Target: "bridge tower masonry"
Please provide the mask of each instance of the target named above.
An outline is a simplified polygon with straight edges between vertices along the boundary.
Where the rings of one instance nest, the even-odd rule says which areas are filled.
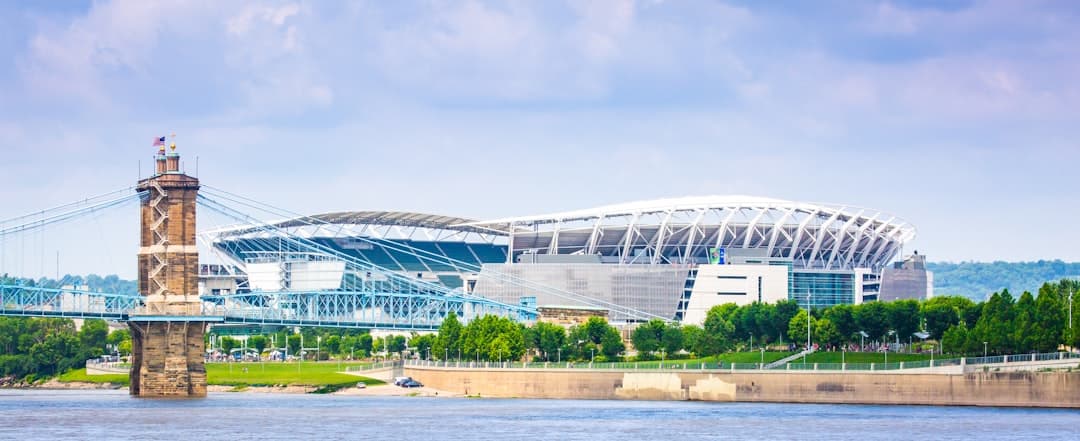
[[[180,171],[180,158],[174,142],[167,153],[164,144],[155,157],[155,174],[139,182],[137,189],[146,193],[141,201],[141,234],[138,258],[138,285],[140,294],[145,297],[145,310],[129,317],[129,325],[132,336],[132,349],[130,394],[139,397],[206,397],[206,374],[204,362],[204,339],[207,323],[201,312],[198,290],[198,254],[196,244],[196,197],[200,187],[199,180]]]

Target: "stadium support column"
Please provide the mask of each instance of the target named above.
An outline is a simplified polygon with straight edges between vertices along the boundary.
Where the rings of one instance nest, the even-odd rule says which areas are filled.
[[[167,154],[163,145],[156,158],[155,175],[138,183],[138,189],[144,193],[141,203],[141,245],[138,256],[138,277],[140,294],[145,296],[145,310],[128,318],[133,341],[132,349],[130,394],[139,397],[204,397],[206,393],[206,375],[204,361],[204,336],[207,323],[202,315],[198,295],[198,255],[195,238],[196,201],[200,181],[182,173],[179,168],[179,156],[174,143]]]

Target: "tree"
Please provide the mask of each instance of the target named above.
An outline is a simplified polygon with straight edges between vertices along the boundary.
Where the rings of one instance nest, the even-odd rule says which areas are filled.
[[[799,312],[800,308],[795,300],[784,300],[776,303],[775,308],[775,313],[772,318],[772,332],[780,341],[786,336],[791,319]],[[793,338],[788,338],[788,342],[794,340]]]
[[[248,343],[252,347],[261,355],[264,350],[268,346],[269,342],[268,337],[261,335],[257,335],[249,338]]]
[[[373,350],[374,346],[373,337],[369,334],[364,334],[357,337],[357,347],[356,349],[360,350],[365,354],[370,354]]]
[[[926,326],[926,331],[932,339],[940,340],[943,336],[945,331],[961,322],[959,311],[949,304],[939,303],[932,304],[928,302],[922,307],[922,313]]]
[[[1013,307],[1014,301],[1006,289],[999,293],[994,293],[982,308],[982,312],[975,326],[969,334],[969,349],[973,350],[982,349],[980,342],[986,342],[988,353],[999,354],[1012,352],[1013,348],[1011,328],[1013,324],[1014,314]]]
[[[968,334],[967,328],[960,324],[955,324],[943,333],[942,342],[942,351],[955,354],[966,352],[967,348]]]
[[[486,315],[470,322],[464,329],[461,336],[464,355],[477,357],[486,360],[517,360],[523,356],[526,348],[523,327],[509,318],[490,315]]]
[[[534,325],[532,332],[534,340],[533,347],[537,349],[542,359],[546,361],[557,361],[561,359],[560,349],[566,344],[566,332],[563,327],[550,323],[537,321]]]
[[[854,310],[854,314],[855,320],[861,331],[866,332],[868,336],[871,340],[876,340],[885,336],[888,326],[887,306],[881,302],[869,302],[857,306]]]
[[[789,321],[788,334],[792,339],[792,341],[799,341],[800,343],[809,337],[809,333],[813,333],[812,329],[816,320],[811,316],[809,316],[806,310],[801,310]],[[807,320],[811,321],[808,328]],[[800,340],[795,340],[797,336]]]
[[[823,318],[828,320],[835,328],[840,337],[840,341],[837,344],[848,341],[859,331],[859,327],[855,321],[853,305],[839,304],[826,309],[823,314]]]
[[[640,354],[645,355],[657,351],[661,346],[666,325],[662,320],[656,319],[652,319],[634,329],[631,335],[631,341],[636,349]]]
[[[1035,328],[1036,324],[1036,316],[1035,318],[1036,307],[1034,298],[1030,292],[1025,291],[1021,296],[1014,306],[1014,315],[1012,327],[1012,334],[1010,338],[1014,352],[1025,352],[1035,347],[1038,336],[1038,330]]]
[[[695,353],[700,344],[704,334],[704,330],[702,327],[695,325],[686,325],[681,328],[684,342],[683,347],[687,350]]]
[[[291,334],[287,336],[287,346],[289,353],[295,356],[300,356],[302,339],[300,335],[296,334]]]
[[[618,358],[621,353],[625,350],[625,345],[620,334],[617,329],[609,325],[601,341],[601,351],[608,360],[613,360]]]
[[[820,344],[827,345],[839,345],[841,342],[841,335],[836,326],[827,318],[822,318],[815,321],[814,336]]]
[[[1058,300],[1059,296],[1040,291],[1035,305],[1034,322],[1033,349],[1042,352],[1056,351],[1059,343],[1064,341],[1062,337],[1067,323],[1067,310],[1063,308]]]
[[[222,350],[225,354],[231,354],[232,350],[239,346],[239,341],[229,336],[225,336],[220,339],[220,342]]]
[[[78,337],[81,345],[84,351],[83,356],[87,358],[92,358],[101,356],[104,352],[105,346],[107,342],[109,332],[107,323],[103,320],[97,319],[87,319],[83,324],[82,328],[79,332]]]
[[[454,312],[450,312],[443,320],[433,344],[432,349],[436,357],[443,357],[456,356],[460,353],[462,346],[461,336],[463,331],[463,327]]]
[[[684,348],[684,338],[682,330],[679,324],[671,323],[664,327],[662,338],[662,346],[665,350],[667,354],[673,354],[677,353]]]
[[[422,335],[414,335],[409,342],[409,346],[416,348],[418,355],[424,359],[430,359],[433,355],[431,350],[437,337],[435,334],[426,334]]]
[[[704,331],[698,341],[698,343],[694,350],[699,356],[706,356],[717,355],[729,349],[732,345],[731,337],[734,332],[734,325],[724,317],[722,306],[715,306],[707,312],[703,327]]]
[[[921,322],[919,313],[920,309],[918,301],[914,300],[899,300],[894,302],[886,303],[889,328],[894,331],[897,339],[901,341],[908,339],[915,333],[919,331]]]

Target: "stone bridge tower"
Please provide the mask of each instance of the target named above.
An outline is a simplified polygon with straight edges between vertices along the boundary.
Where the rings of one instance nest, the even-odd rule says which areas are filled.
[[[162,146],[155,158],[155,174],[138,183],[138,190],[144,193],[141,203],[141,236],[138,257],[138,283],[140,294],[145,296],[145,311],[128,319],[133,341],[130,394],[141,397],[202,397],[206,395],[206,374],[204,362],[204,336],[207,323],[202,319],[198,291],[198,254],[196,244],[196,197],[200,186],[198,179],[185,175],[180,169],[180,158],[174,142],[169,152]]]

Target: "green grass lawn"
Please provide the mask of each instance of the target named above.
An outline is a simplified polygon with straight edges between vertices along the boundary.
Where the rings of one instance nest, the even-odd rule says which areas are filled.
[[[266,362],[268,363],[206,363],[208,384],[215,385],[242,386],[295,385],[323,387],[327,386],[344,387],[354,385],[360,382],[370,385],[384,384],[381,380],[338,373],[339,369],[343,370],[347,366],[355,367],[367,365],[369,363],[305,362],[299,365],[295,363]],[[85,368],[67,372],[59,377],[60,382],[112,383],[129,385],[129,377],[125,374],[87,375]]]
[[[266,386],[283,384],[313,386],[336,386],[353,385],[360,382],[370,385],[382,384],[384,382],[374,379],[338,373],[346,367],[364,366],[368,363],[311,362],[295,363],[269,362],[265,363],[206,363],[208,383],[212,385],[247,386]]]
[[[665,360],[662,364],[666,367],[681,366],[685,364],[689,367],[703,363],[711,364],[715,364],[719,361],[726,363],[760,363],[762,359],[762,353],[759,351],[751,352],[738,352],[721,354],[717,357],[711,357],[675,360]],[[769,363],[783,358],[792,354],[791,352],[764,352],[764,362]],[[637,362],[638,367],[643,368],[655,368],[660,366],[660,360],[648,361]]]
[[[88,376],[85,369],[78,369],[69,371],[59,376],[58,381],[65,382],[107,383],[120,384],[127,386],[129,384],[129,376],[126,374],[89,375]]]
[[[841,363],[842,359],[849,363],[885,363],[885,354],[874,352],[848,352],[844,354],[841,352],[816,352],[807,356],[806,363]],[[888,363],[931,360],[930,354],[916,354],[888,353]],[[802,363],[802,357],[792,362],[795,363]],[[936,358],[942,358],[940,355]]]

